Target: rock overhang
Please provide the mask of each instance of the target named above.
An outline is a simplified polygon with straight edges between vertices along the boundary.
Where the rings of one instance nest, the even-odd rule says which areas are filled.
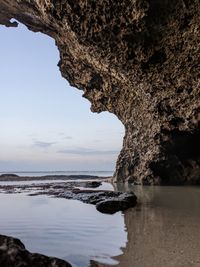
[[[200,184],[200,150],[198,145],[200,124],[200,85],[199,71],[200,53],[199,49],[200,37],[199,31],[200,19],[200,3],[196,0],[155,0],[93,1],[64,0],[60,1],[46,0],[29,1],[25,0],[0,0],[0,23],[6,26],[17,26],[17,23],[10,20],[13,18],[26,25],[30,30],[43,32],[54,38],[60,52],[60,58],[59,67],[63,76],[75,87],[84,91],[84,97],[90,100],[92,112],[108,111],[114,113],[124,124],[126,130],[122,149],[117,162],[114,180],[148,184]]]

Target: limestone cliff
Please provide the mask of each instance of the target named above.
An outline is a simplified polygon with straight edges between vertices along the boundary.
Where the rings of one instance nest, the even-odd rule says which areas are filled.
[[[199,52],[200,35],[199,31],[200,21],[200,4],[199,0],[74,0],[0,0],[0,23],[9,26],[17,26],[17,22],[11,22],[12,17],[24,24],[32,31],[40,31],[54,38],[60,53],[60,60],[59,65],[62,75],[74,86],[84,91],[84,96],[92,103],[91,110],[95,112],[108,111],[114,113],[125,126],[125,135],[122,149],[117,162],[115,174],[115,179],[119,181],[131,181],[146,184],[182,184],[187,183],[200,184],[200,119]]]

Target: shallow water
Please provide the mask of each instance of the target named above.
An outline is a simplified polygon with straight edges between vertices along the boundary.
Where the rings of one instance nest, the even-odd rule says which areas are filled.
[[[52,198],[45,196],[41,196],[31,197],[24,194],[0,194],[0,212],[1,216],[0,223],[0,234],[10,235],[19,238],[25,244],[27,249],[33,252],[36,252],[65,259],[73,264],[73,266],[82,267],[88,266],[91,259],[97,260],[110,264],[116,263],[116,260],[110,258],[114,255],[118,255],[122,253],[120,247],[125,247],[127,238],[127,235],[124,229],[125,228],[123,215],[120,213],[113,215],[108,215],[102,214],[95,210],[95,206],[81,203],[80,201]]]
[[[117,190],[134,190],[134,191],[138,197],[139,204],[136,208],[125,212],[125,224],[128,231],[128,240],[126,248],[123,250],[123,254],[116,258],[119,262],[116,267],[132,267],[136,266],[147,267],[200,267],[200,212],[200,187],[163,187],[157,186],[153,187],[131,186],[125,187],[122,185],[118,185]],[[103,265],[95,265],[98,266],[105,266]]]
[[[200,187],[150,187],[115,185],[115,189],[124,191],[133,190],[138,197],[138,206],[125,212],[124,215],[120,212],[114,215],[107,215],[97,212],[94,206],[71,200],[51,198],[44,196],[30,197],[23,194],[15,195],[0,194],[0,211],[1,217],[0,224],[1,234],[11,235],[20,238],[29,250],[59,257],[67,260],[77,267],[106,267],[112,264],[119,267],[200,267],[200,210],[199,206],[200,200]],[[91,260],[97,261],[102,263],[90,262]],[[106,184],[102,184],[106,188]]]

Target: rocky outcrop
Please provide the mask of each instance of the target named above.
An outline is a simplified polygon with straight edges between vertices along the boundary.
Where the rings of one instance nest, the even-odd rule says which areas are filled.
[[[84,91],[84,96],[92,103],[91,110],[95,112],[109,111],[115,114],[125,126],[125,134],[122,151],[119,156],[114,177],[118,181],[127,181],[146,184],[200,184],[200,104],[199,69],[200,53],[199,49],[200,37],[199,31],[200,19],[200,5],[199,0],[125,0],[121,1],[99,0],[56,0],[0,0],[0,23],[9,26],[17,26],[16,22],[10,20],[14,18],[23,23],[32,31],[40,31],[54,38],[60,53],[59,67],[63,76],[74,86]]]
[[[128,209],[129,208],[134,207],[137,203],[137,199],[136,195],[132,192],[126,193],[122,193],[116,192],[114,192],[119,194],[112,197],[99,201],[96,205],[96,209],[102,213],[113,214],[116,212],[120,211],[124,211]]]
[[[74,190],[71,192],[65,192],[60,194],[59,197],[62,197],[70,199],[74,199],[82,201],[82,202],[91,204],[96,205],[96,209],[100,212],[102,213],[113,214],[119,211],[124,211],[132,207],[136,206],[137,202],[137,198],[135,194],[132,192],[125,192],[125,193],[118,191],[100,190],[96,191],[90,190],[81,190],[77,189],[79,190]]]
[[[31,253],[25,249],[25,247],[22,242],[18,239],[6,236],[0,235],[0,266],[5,267],[20,267],[18,266],[25,267],[42,267],[46,266],[51,267],[72,267],[70,264],[62,260],[56,258],[50,257],[35,253]]]
[[[88,182],[88,187],[93,187],[101,185],[98,183],[101,183],[94,180],[99,180],[103,181],[109,178],[107,177],[102,177],[90,175],[53,175],[35,176],[19,176],[15,174],[3,174],[1,175],[0,176],[0,182],[2,181],[6,182],[10,181],[14,182],[15,181],[40,181],[53,180],[51,181],[61,180],[65,181],[72,180],[76,181],[77,180],[93,180],[92,182]]]
[[[119,211],[123,211],[129,208],[134,207],[137,203],[137,199],[136,195],[132,192],[114,191],[93,189],[101,185],[101,182],[94,181],[92,182],[79,182],[75,181],[73,182],[61,182],[32,184],[0,185],[0,193],[14,194],[19,193],[25,193],[29,195],[29,196],[46,195],[54,197],[61,198],[76,200],[82,201],[84,203],[95,205],[98,211],[104,213],[113,214]]]

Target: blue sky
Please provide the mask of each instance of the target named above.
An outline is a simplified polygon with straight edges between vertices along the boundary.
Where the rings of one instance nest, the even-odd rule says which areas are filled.
[[[121,148],[124,128],[118,119],[113,115],[106,112],[99,114],[92,113],[90,110],[90,104],[86,99],[82,98],[82,91],[76,89],[69,86],[68,82],[61,77],[57,64],[59,60],[58,51],[53,40],[49,37],[39,33],[33,33],[27,30],[22,24],[17,28],[12,28],[0,27],[0,36],[1,40],[0,49],[0,148],[0,171],[28,171],[83,170],[113,170],[117,156]]]

